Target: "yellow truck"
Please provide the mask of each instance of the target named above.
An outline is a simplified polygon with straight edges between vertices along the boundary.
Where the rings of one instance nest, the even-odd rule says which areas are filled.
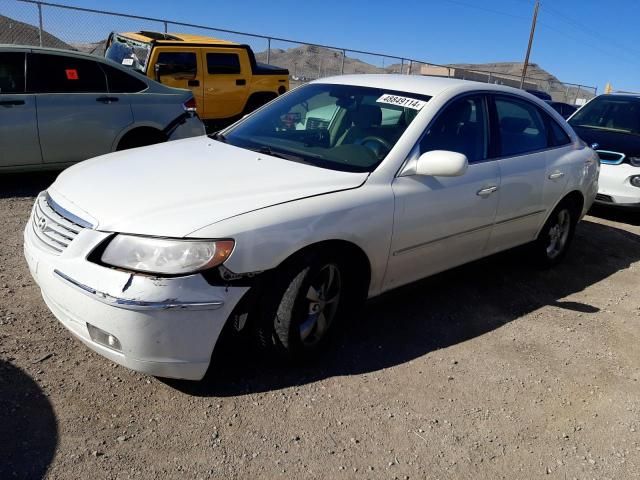
[[[289,70],[259,63],[249,46],[215,38],[197,35],[141,31],[124,33],[111,32],[106,45],[104,56],[122,65],[138,70],[149,77],[169,86],[189,89],[193,92],[199,117],[214,124],[228,123],[256,109],[289,89]]]

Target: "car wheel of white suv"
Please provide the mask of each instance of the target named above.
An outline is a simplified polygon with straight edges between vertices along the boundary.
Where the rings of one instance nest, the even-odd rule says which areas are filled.
[[[257,328],[258,338],[263,347],[283,353],[287,356],[296,358],[309,356],[325,343],[339,321],[348,302],[348,280],[341,259],[321,254],[311,254],[278,269],[271,284],[264,293]]]
[[[570,199],[565,199],[556,207],[549,217],[542,229],[534,245],[536,256],[544,268],[556,265],[561,262],[564,257],[573,238],[578,218],[579,207],[575,202]]]

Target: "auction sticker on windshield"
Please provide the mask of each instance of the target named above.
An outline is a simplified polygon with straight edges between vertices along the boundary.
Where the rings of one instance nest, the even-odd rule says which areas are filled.
[[[378,103],[382,103],[404,107],[413,109],[418,111],[422,109],[427,102],[420,100],[407,97],[400,96],[389,94],[384,94],[375,101]]]

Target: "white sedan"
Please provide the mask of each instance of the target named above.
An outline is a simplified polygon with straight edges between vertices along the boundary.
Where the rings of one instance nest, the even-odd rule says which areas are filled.
[[[577,223],[591,206],[597,191],[599,160],[555,111],[529,94],[511,88],[450,79],[395,75],[357,75],[323,79],[293,90],[220,133],[102,156],[67,169],[37,200],[25,232],[24,255],[50,309],[65,327],[91,348],[121,365],[156,376],[201,379],[209,367],[211,356],[223,328],[251,332],[262,347],[297,358],[312,354],[323,344],[348,311],[368,297],[503,250],[529,243],[540,264],[553,265],[565,256]]]

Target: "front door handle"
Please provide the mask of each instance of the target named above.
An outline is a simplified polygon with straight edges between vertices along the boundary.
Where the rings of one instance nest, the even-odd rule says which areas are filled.
[[[246,79],[236,79],[236,85],[241,86],[247,85],[246,84]]]
[[[482,197],[486,197],[490,195],[498,190],[498,187],[494,185],[494,186],[487,187],[482,189],[477,192],[477,195]]]
[[[96,101],[99,102],[106,104],[110,104],[119,101],[119,98],[117,97],[103,96],[104,97],[100,97],[96,98]]]
[[[188,86],[192,87],[196,87],[200,85],[200,84],[199,80],[188,80]]]
[[[0,105],[2,106],[9,107],[13,106],[24,105],[26,101],[22,100],[7,100],[5,101],[0,101]]]
[[[557,171],[557,172],[552,173],[547,177],[551,180],[562,178],[565,174],[562,172]]]

